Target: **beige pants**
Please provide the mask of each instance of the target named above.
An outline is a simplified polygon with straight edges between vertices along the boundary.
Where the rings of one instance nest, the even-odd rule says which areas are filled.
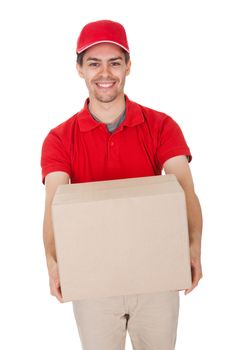
[[[83,350],[125,350],[126,331],[128,330],[131,341],[134,350],[174,350],[176,340],[179,309],[179,291],[172,291],[166,292],[113,297],[78,300],[73,302],[73,308],[82,347]]]

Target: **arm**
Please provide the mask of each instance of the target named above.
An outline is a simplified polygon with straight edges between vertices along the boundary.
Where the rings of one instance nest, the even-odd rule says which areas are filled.
[[[163,167],[166,174],[175,174],[178,181],[184,190],[185,194],[187,210],[188,222],[189,235],[190,253],[191,264],[192,278],[192,288],[185,290],[185,295],[189,293],[197,286],[199,281],[202,277],[201,256],[201,249],[202,227],[202,214],[200,205],[199,200],[194,190],[194,186],[192,176],[188,162],[186,156],[177,156],[167,160],[164,164]]]
[[[45,179],[46,196],[45,203],[45,208],[43,224],[43,238],[47,265],[49,276],[50,290],[52,295],[56,297],[62,303],[62,297],[61,293],[57,262],[55,246],[51,214],[51,206],[54,195],[58,186],[62,184],[69,184],[69,176],[67,173],[59,171],[60,172],[53,172],[48,174]]]

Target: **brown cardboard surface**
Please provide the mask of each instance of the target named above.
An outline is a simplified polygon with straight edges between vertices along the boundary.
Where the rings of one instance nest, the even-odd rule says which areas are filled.
[[[145,177],[62,185],[58,187],[52,205],[52,215],[56,247],[62,293],[64,302],[80,299],[147,293],[158,291],[187,289],[191,286],[191,277],[189,251],[188,226],[184,192],[174,175],[146,176]]]

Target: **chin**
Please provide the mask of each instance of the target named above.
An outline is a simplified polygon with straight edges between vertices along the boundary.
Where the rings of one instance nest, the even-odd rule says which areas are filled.
[[[96,98],[99,102],[108,103],[113,101],[117,99],[118,96],[117,95],[107,96],[102,96],[98,95],[97,97],[96,95]]]

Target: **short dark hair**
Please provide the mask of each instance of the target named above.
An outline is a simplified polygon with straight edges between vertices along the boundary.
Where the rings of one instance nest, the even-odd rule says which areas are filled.
[[[86,50],[78,54],[77,55],[77,62],[81,67],[83,64],[83,58],[86,51]],[[123,49],[121,50],[123,51],[125,58],[125,63],[127,64],[130,58],[130,54],[126,51]]]

